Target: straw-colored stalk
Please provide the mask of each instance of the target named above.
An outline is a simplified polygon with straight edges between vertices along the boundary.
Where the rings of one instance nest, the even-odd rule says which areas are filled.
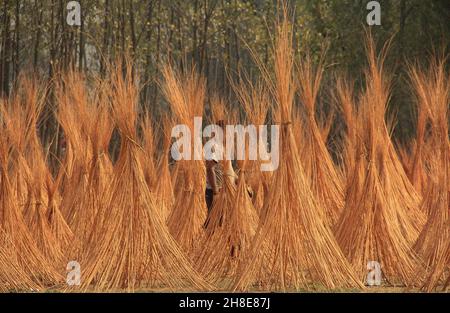
[[[0,229],[0,292],[28,292],[41,290],[42,287],[38,284],[32,281],[28,275],[23,270],[18,260],[19,257],[16,253],[16,248],[12,241],[4,231]]]
[[[88,177],[88,170],[92,160],[92,142],[88,139],[87,134],[89,133],[88,128],[92,121],[92,117],[88,105],[91,101],[88,96],[88,92],[85,82],[84,76],[74,71],[71,71],[61,76],[55,87],[55,93],[58,104],[57,118],[63,130],[66,141],[66,146],[65,157],[59,169],[58,175],[62,175],[60,186],[60,191],[63,196],[61,206],[63,214],[70,226],[78,219],[74,216],[80,212],[80,205],[79,196],[87,193]]]
[[[200,253],[195,263],[199,271],[209,280],[213,281],[217,284],[225,279],[233,278],[240,262],[245,259],[244,256],[251,247],[251,241],[255,233],[258,223],[258,216],[249,197],[245,176],[246,169],[243,165],[240,170],[237,186],[234,177],[224,176],[223,185],[219,194],[214,200],[213,206],[205,227],[205,234],[201,246]]]
[[[170,118],[164,116],[162,126],[163,126],[162,135],[162,151],[157,162],[156,168],[158,180],[158,182],[155,187],[155,193],[157,197],[158,202],[161,207],[161,213],[164,221],[166,221],[172,209],[174,202],[175,197],[171,174],[169,164],[169,158],[171,146],[171,131],[173,124]]]
[[[63,272],[66,264],[63,263],[64,257],[62,248],[57,239],[54,235],[50,226],[47,211],[48,210],[47,201],[44,201],[41,186],[42,182],[40,178],[41,171],[36,168],[32,170],[33,174],[29,179],[29,196],[26,205],[30,213],[29,216],[28,226],[35,242],[37,246],[47,260],[49,260],[59,271]],[[46,192],[44,196],[48,196]]]
[[[25,132],[29,132],[29,136],[27,140],[27,148],[25,152],[25,158],[31,173],[29,185],[29,190],[28,209],[36,205],[36,210],[27,210],[28,213],[35,212],[35,216],[26,215],[25,218],[33,218],[35,223],[40,219],[41,230],[37,236],[41,236],[41,246],[46,248],[40,248],[47,250],[46,256],[53,259],[57,262],[58,270],[64,273],[67,261],[70,260],[69,250],[74,246],[76,241],[73,234],[62,215],[56,202],[58,184],[55,182],[46,162],[46,158],[37,134],[38,122],[38,117],[43,104],[43,99],[40,94],[41,92],[35,82],[25,79],[23,82],[26,95],[26,105],[29,109],[30,121],[28,128]],[[29,227],[33,232],[33,227]]]
[[[67,262],[74,259],[72,257],[74,256],[73,251],[79,245],[79,241],[70,228],[67,223],[62,214],[60,210],[60,196],[58,193],[58,182],[53,182],[53,180],[48,178],[46,182],[47,203],[46,216],[48,222],[52,233],[61,248],[62,253],[63,251],[64,268],[66,268]]]
[[[125,77],[122,77],[121,64],[118,64],[116,71],[111,73],[111,86],[112,96],[111,100],[114,119],[121,136],[121,145],[119,157],[114,167],[113,176],[108,189],[105,193],[105,210],[103,222],[98,231],[98,240],[90,245],[90,249],[83,260],[84,272],[81,289],[86,290],[92,287],[97,290],[115,290],[122,288],[128,291],[133,291],[139,288],[162,288],[167,287],[174,290],[187,289],[205,289],[209,287],[192,268],[179,247],[171,236],[161,217],[154,198],[147,185],[141,162],[143,149],[138,145],[136,127],[138,90],[131,73],[131,66],[127,64]]]
[[[0,195],[0,228],[10,237],[15,248],[15,252],[20,266],[23,270],[36,284],[49,285],[53,285],[61,282],[63,278],[61,274],[57,272],[48,260],[44,256],[38,248],[33,238],[26,225],[21,211],[19,207],[18,199],[10,182],[8,170],[10,157],[8,152],[11,148],[7,142],[2,129],[0,139]]]
[[[256,232],[251,249],[245,260],[239,268],[237,277],[232,288],[236,290],[248,290],[254,283],[261,282],[263,288],[270,290],[299,290],[303,288],[314,289],[322,286],[327,288],[362,287],[338,246],[330,229],[318,213],[321,209],[316,201],[302,166],[291,124],[295,85],[293,81],[293,59],[291,26],[284,15],[285,19],[278,27],[274,58],[275,81],[271,83],[270,78],[266,77],[274,94],[278,111],[276,115],[282,122],[280,133],[280,164],[274,175],[264,207],[265,213]]]
[[[217,122],[222,120],[223,121],[227,120],[229,118],[228,113],[229,109],[227,107],[223,98],[215,94],[211,97],[210,102],[210,123],[213,124]]]
[[[112,164],[108,152],[108,147],[113,131],[113,123],[109,112],[107,95],[104,87],[99,82],[99,89],[94,102],[86,106],[86,109],[89,113],[90,119],[85,121],[85,130],[86,142],[91,151],[86,154],[91,156],[90,162],[84,165],[83,171],[85,171],[79,188],[73,190],[81,193],[68,205],[73,205],[70,216],[71,227],[82,245],[88,245],[98,233],[97,230],[101,228],[103,221],[104,210],[108,210],[102,202],[104,199],[103,195],[109,186],[112,175]]]
[[[327,113],[325,113],[319,116],[319,120],[318,125],[323,142],[324,142],[325,145],[329,139],[332,132],[332,129],[335,117],[335,113],[332,108],[331,111]],[[342,181],[342,176],[341,179]]]
[[[422,123],[429,121],[430,127],[428,138],[430,152],[426,160],[428,170],[427,185],[422,204],[423,211],[428,212],[428,219],[414,247],[417,252],[423,257],[427,266],[431,268],[431,272],[424,286],[425,290],[430,291],[438,286],[440,278],[444,279],[445,272],[449,272],[450,266],[449,252],[450,240],[450,142],[448,136],[448,105],[450,98],[450,80],[446,74],[446,59],[431,59],[429,70],[425,72],[415,67],[410,67],[410,75],[416,94],[418,103],[427,118]],[[419,140],[424,142],[425,138]]]
[[[339,172],[335,166],[326,145],[326,138],[328,134],[330,122],[326,123],[322,129],[316,119],[316,107],[323,71],[322,60],[315,68],[310,57],[308,56],[299,61],[297,68],[298,84],[300,102],[302,103],[306,115],[302,121],[303,138],[300,147],[300,153],[306,176],[309,178],[312,190],[319,204],[325,211],[320,213],[324,213],[324,219],[330,226],[334,225],[339,217],[343,207],[343,180]]]
[[[263,83],[260,81],[255,84],[249,79],[247,79],[247,84],[233,84],[233,88],[238,96],[247,116],[248,121],[257,128],[257,135],[262,136],[258,127],[264,125],[267,117],[269,106],[269,94]],[[264,174],[260,171],[262,160],[258,159],[259,160],[247,160],[247,170],[246,180],[251,188],[253,193],[252,202],[260,217],[261,215],[266,193],[265,191],[268,190],[270,174],[268,173]]]
[[[416,144],[414,139],[413,139],[407,144],[406,144],[398,142],[395,143],[399,159],[401,162],[403,166],[405,172],[407,173],[408,177],[413,185],[414,185],[413,181],[410,174],[412,169],[413,159],[409,150],[410,150],[411,145],[413,148]],[[419,190],[416,186],[416,191],[422,195],[423,195],[423,191]]]
[[[146,112],[141,123],[141,128],[143,140],[143,144],[144,154],[142,154],[144,158],[141,162],[144,170],[146,181],[151,191],[153,191],[156,187],[159,181],[158,177],[155,175],[156,171],[155,158],[155,133],[153,128],[151,115]]]
[[[188,254],[194,253],[195,247],[202,233],[207,211],[204,195],[206,181],[205,166],[203,161],[194,159],[195,154],[201,154],[200,148],[194,145],[195,141],[202,142],[202,138],[195,138],[194,125],[194,117],[202,117],[205,95],[205,82],[203,78],[198,75],[194,69],[181,75],[175,72],[170,65],[166,65],[163,69],[164,83],[162,87],[164,93],[176,118],[176,122],[186,125],[190,130],[192,138],[192,160],[183,160],[179,161],[179,168],[177,174],[177,181],[175,185],[176,194],[175,203],[167,221],[168,226],[171,233],[176,240]]]
[[[427,278],[423,287],[424,291],[432,291],[436,289],[441,283],[443,290],[450,290],[450,273],[449,275],[450,267],[450,242],[447,242],[447,249],[437,260],[436,264],[428,278]],[[449,225],[446,226],[449,227]]]
[[[365,280],[368,272],[368,262],[375,261],[380,263],[383,276],[388,283],[410,285],[416,282],[416,273],[421,271],[421,265],[418,258],[411,248],[423,224],[424,218],[419,210],[418,206],[420,199],[408,179],[399,160],[389,136],[389,131],[385,121],[385,114],[389,98],[389,80],[384,73],[383,64],[386,46],[380,58],[376,57],[373,40],[369,36],[367,48],[369,67],[366,73],[366,89],[361,98],[360,109],[353,119],[356,123],[356,147],[354,161],[354,166],[347,177],[346,201],[344,211],[336,227],[336,237],[345,254],[358,273],[361,280]]]
[[[429,136],[427,136],[427,127],[429,126],[431,110],[436,101],[442,99],[436,99],[433,94],[434,90],[429,88],[430,87],[424,79],[423,74],[418,72],[417,68],[410,66],[410,70],[409,72],[412,82],[412,86],[417,94],[417,108],[416,131],[415,137],[412,143],[412,147],[411,152],[408,156],[408,161],[407,174],[417,191],[426,196],[427,181],[426,160],[433,155],[426,155],[430,149],[428,142]],[[432,86],[435,87],[442,87],[440,86]]]
[[[344,178],[345,177],[344,181],[348,181],[351,175],[355,165],[355,161],[357,140],[357,125],[355,107],[353,83],[345,78],[338,77],[336,81],[336,87],[333,94],[335,102],[340,109],[342,114],[346,129],[342,144],[342,151],[340,161],[341,167],[341,172]],[[344,191],[344,195],[348,192]]]
[[[39,91],[37,86],[26,79],[21,81],[23,88],[24,95],[18,94],[13,98],[10,109],[3,109],[3,115],[5,122],[5,131],[12,145],[10,150],[12,154],[9,158],[14,158],[10,172],[10,176],[15,178],[16,183],[16,187],[23,191],[16,194],[21,214],[36,245],[47,261],[54,266],[58,267],[58,270],[64,270],[62,263],[62,249],[57,239],[54,235],[48,222],[47,209],[47,194],[45,191],[46,178],[50,177],[49,172],[44,159],[42,151],[36,146],[37,142],[36,127],[42,101],[39,97]]]
[[[199,272],[203,274],[209,281],[216,281],[227,274],[227,256],[230,252],[230,247],[224,246],[222,241],[228,242],[229,238],[223,237],[227,232],[230,225],[229,217],[232,211],[236,196],[236,187],[233,174],[235,172],[229,173],[224,170],[222,185],[218,195],[214,196],[212,207],[205,223],[205,230],[204,235],[201,239],[201,243],[198,245],[199,249],[199,254],[195,259],[194,263]],[[221,163],[227,163],[225,160]]]
[[[37,99],[37,92],[31,92],[31,89],[24,88],[27,94],[23,95],[20,90],[14,95],[0,108],[4,123],[4,130],[12,149],[11,153],[12,165],[10,172],[11,182],[23,213],[26,217],[28,214],[27,209],[24,205],[28,198],[27,179],[31,174],[30,173],[26,157],[29,141],[36,124],[35,121],[39,113],[39,102]],[[27,101],[27,96],[31,98]]]

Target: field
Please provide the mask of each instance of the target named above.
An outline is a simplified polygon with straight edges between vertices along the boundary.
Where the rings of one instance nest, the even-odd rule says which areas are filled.
[[[51,82],[25,72],[19,76],[10,95],[0,100],[0,292],[111,292],[221,291],[328,292],[447,292],[450,286],[450,167],[449,114],[450,80],[446,55],[437,53],[429,57],[427,66],[408,62],[407,78],[414,107],[414,135],[402,142],[394,139],[393,132],[397,117],[388,110],[397,78],[385,64],[390,49],[388,40],[380,50],[369,30],[365,38],[366,65],[360,85],[342,72],[335,73],[333,80],[324,85],[323,78],[327,71],[326,57],[295,56],[292,24],[285,9],[274,27],[270,63],[255,59],[261,75],[256,81],[243,73],[231,84],[236,101],[230,103],[218,93],[210,90],[207,79],[194,65],[181,68],[171,62],[161,62],[159,88],[167,107],[154,110],[140,106],[142,81],[138,80],[132,58],[127,53],[106,65],[105,75],[88,75],[74,69],[58,72]],[[204,126],[222,121],[227,125],[271,125],[270,135],[278,134],[279,141],[267,140],[258,127],[259,148],[270,146],[272,160],[264,159],[261,153],[251,158],[252,140],[225,142],[223,146],[244,152],[241,160],[217,160],[223,168],[222,184],[208,212],[205,194],[208,167],[204,159],[176,160],[173,149],[195,155],[208,139],[196,133],[195,118],[200,118]],[[43,142],[40,130],[42,117],[49,114],[56,120],[58,132],[50,146]],[[180,142],[174,131],[180,124],[191,134],[181,151],[173,142]],[[326,110],[319,101],[325,93],[330,103]],[[261,170],[269,163],[273,166],[271,171]]]

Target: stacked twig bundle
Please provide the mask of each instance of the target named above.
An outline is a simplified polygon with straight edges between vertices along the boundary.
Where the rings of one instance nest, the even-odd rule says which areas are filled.
[[[332,119],[330,117],[322,129],[316,119],[316,107],[323,71],[322,60],[315,69],[311,59],[308,55],[307,57],[298,64],[298,87],[300,96],[300,100],[303,105],[306,115],[302,122],[303,136],[300,148],[300,153],[302,157],[303,165],[306,175],[310,179],[311,188],[321,208],[325,209],[323,218],[330,226],[334,225],[340,215],[343,205],[343,181],[333,162],[326,146],[326,140],[327,139]]]
[[[53,266],[45,257],[38,247],[33,235],[29,230],[25,222],[19,203],[18,198],[14,191],[15,189],[11,183],[8,170],[11,160],[11,156],[9,152],[12,148],[8,142],[6,137],[0,136],[0,194],[2,195],[0,199],[0,228],[11,240],[13,244],[15,256],[21,268],[36,284],[48,286],[57,284],[62,281],[62,275],[57,272]]]
[[[141,128],[143,140],[143,145],[144,153],[142,154],[143,158],[141,161],[145,175],[146,182],[150,189],[150,190],[154,190],[156,187],[156,183],[155,178],[156,167],[154,158],[155,154],[155,143],[156,139],[150,114],[146,113],[141,124]]]
[[[41,290],[40,285],[32,280],[23,270],[17,258],[19,257],[16,253],[16,248],[6,233],[2,230],[0,230],[0,292],[23,291],[28,292]]]
[[[334,100],[340,107],[340,116],[321,113],[326,93],[321,91],[321,81],[325,72],[322,60],[316,66],[310,57],[295,62],[293,51],[292,29],[285,7],[283,20],[277,24],[272,70],[256,59],[262,75],[255,79],[240,72],[239,83],[235,82],[226,102],[207,86],[205,79],[193,68],[178,73],[170,64],[163,67],[161,87],[171,111],[154,114],[139,106],[140,92],[137,70],[129,63],[115,62],[100,79],[72,71],[56,74],[53,81],[45,85],[21,75],[9,98],[0,100],[0,291],[93,290],[97,291],[186,290],[329,290],[351,288],[363,289],[374,261],[379,263],[385,286],[418,287],[425,291],[444,290],[450,286],[450,162],[449,115],[450,82],[447,59],[443,57],[432,59],[427,70],[412,64],[409,72],[418,107],[415,138],[397,145],[391,135],[393,119],[386,118],[391,92],[391,80],[384,70],[386,48],[377,56],[374,42],[369,36],[367,46],[368,63],[362,93],[356,90],[357,83],[337,75],[333,89]],[[220,147],[216,152],[219,169],[206,162],[205,119],[214,124],[243,124],[256,129],[258,154],[250,159],[250,140],[233,140],[234,145],[245,145],[244,159],[233,163],[226,154],[220,159]],[[81,263],[81,287],[68,288],[64,281],[69,260]],[[58,122],[52,143],[40,141],[41,120],[54,113]],[[217,174],[219,184],[210,183],[214,194],[211,211],[207,211],[205,198],[212,193],[206,189],[205,163],[210,175]],[[273,171],[265,172],[262,167],[272,161],[274,149],[278,149],[279,161]],[[181,124],[189,137],[188,145],[173,137]],[[190,160],[177,160],[177,152],[190,154]],[[258,126],[267,126],[271,143]],[[222,148],[225,153],[231,143],[226,139]]]
[[[174,199],[175,197],[169,163],[171,144],[172,143],[171,130],[174,124],[168,116],[165,116],[162,121],[161,136],[162,146],[162,150],[156,165],[156,172],[157,182],[155,188],[158,204],[161,208],[161,212],[163,220],[166,221],[171,211],[174,204]]]
[[[57,118],[63,130],[66,144],[65,145],[64,158],[58,174],[62,178],[59,178],[60,184],[59,188],[61,193],[64,194],[61,205],[63,209],[62,213],[71,227],[80,220],[77,215],[87,209],[80,206],[85,205],[79,201],[79,197],[88,193],[88,170],[90,166],[92,158],[92,143],[88,138],[88,126],[92,118],[89,111],[89,105],[90,101],[85,80],[81,74],[74,72],[70,72],[62,76],[56,85],[55,92],[59,105],[58,107]],[[91,213],[88,218],[92,218]]]
[[[234,85],[234,89],[239,98],[240,102],[244,108],[248,122],[256,127],[258,138],[263,138],[260,126],[266,125],[265,124],[269,108],[269,100],[270,98],[267,89],[261,81],[255,84],[250,81],[252,80],[247,79],[247,84]],[[261,171],[261,165],[264,161],[260,157],[256,160],[246,160],[246,171],[250,174],[247,178],[248,183],[252,191],[252,203],[261,217],[262,213],[262,209],[269,186],[269,183],[271,175],[269,171],[265,173]],[[260,139],[259,140],[258,144],[266,147],[267,143]]]
[[[301,163],[291,124],[295,85],[293,81],[293,61],[291,41],[291,27],[286,18],[278,27],[277,39],[275,47],[275,81],[269,85],[274,95],[278,113],[277,117],[281,118],[280,142],[280,163],[272,182],[272,186],[278,186],[269,190],[268,198],[264,208],[266,212],[259,225],[250,252],[240,268],[233,289],[249,289],[251,285],[259,281],[263,283],[263,288],[283,290],[292,289],[325,287],[329,288],[361,286],[338,246],[330,229],[318,213],[323,210],[315,199]]]
[[[211,211],[208,216],[205,223],[205,234],[199,246],[199,253],[195,259],[195,263],[199,271],[206,277],[217,284],[223,284],[223,280],[233,278],[240,262],[244,259],[243,257],[248,251],[258,223],[258,215],[252,204],[245,179],[245,173],[247,169],[243,160],[239,168],[239,177],[237,177],[233,169],[231,161],[224,154],[224,159],[218,162],[222,162],[223,172],[222,185],[219,194],[214,197]],[[216,112],[215,115],[213,110],[214,119],[220,121],[225,121],[225,116]],[[223,147],[223,152],[225,152],[229,143],[227,140]],[[237,117],[231,117],[236,121]]]
[[[164,79],[163,90],[170,104],[171,109],[175,116],[177,123],[186,125],[190,131],[191,135],[191,147],[182,147],[185,149],[191,149],[191,160],[181,160],[179,163],[175,194],[175,203],[169,216],[167,222],[170,231],[173,236],[188,254],[193,253],[195,249],[195,245],[200,238],[202,232],[207,210],[204,195],[206,182],[205,167],[202,158],[201,143],[203,138],[196,138],[197,132],[194,128],[194,118],[202,118],[205,95],[205,81],[196,73],[195,69],[183,74],[176,73],[170,65],[166,65],[163,69]],[[200,147],[195,143],[200,142]]]
[[[137,120],[137,110],[136,106],[138,94],[131,71],[131,66],[127,64],[124,78],[120,70],[111,73],[110,91],[113,100],[112,113],[121,136],[121,145],[119,157],[114,167],[112,180],[104,196],[105,207],[102,211],[104,215],[95,242],[91,242],[83,260],[86,269],[81,287],[86,290],[92,287],[101,290],[115,290],[121,288],[130,291],[146,287],[207,288],[206,284],[190,266],[188,261],[168,231],[156,206],[155,195],[149,191],[141,162],[143,152],[137,138],[136,124]]]
[[[428,156],[421,161],[421,151],[415,150],[414,173],[421,172],[426,174],[427,187],[423,186],[425,191],[422,206],[423,211],[428,213],[428,220],[415,245],[415,250],[423,257],[427,266],[431,267],[431,273],[426,281],[425,289],[430,291],[438,285],[440,276],[443,280],[445,273],[449,271],[450,261],[449,257],[450,237],[450,147],[448,123],[448,105],[450,98],[450,81],[445,71],[445,58],[437,60],[433,58],[427,72],[422,71],[415,67],[411,67],[410,76],[416,91],[420,111],[418,124],[424,124],[428,122],[430,126],[426,139],[424,133],[420,132],[416,141],[418,150],[426,140],[429,151],[422,152]],[[419,184],[424,179],[418,179]]]
[[[362,280],[367,276],[367,267],[369,262],[374,261],[380,263],[385,280],[393,284],[413,284],[417,281],[416,273],[421,272],[421,265],[418,258],[411,249],[423,224],[423,218],[419,209],[419,198],[404,172],[390,139],[388,128],[385,123],[385,113],[389,98],[389,81],[385,76],[383,67],[384,53],[378,60],[375,53],[373,40],[369,37],[367,51],[369,64],[369,68],[366,74],[366,89],[361,98],[359,110],[353,118],[347,117],[347,121],[351,119],[356,120],[356,150],[351,138],[348,143],[349,151],[354,150],[353,167],[347,177],[347,184],[345,209],[336,227],[336,236],[340,245]],[[350,104],[344,104],[344,110],[351,114]],[[342,97],[350,101],[350,97]]]

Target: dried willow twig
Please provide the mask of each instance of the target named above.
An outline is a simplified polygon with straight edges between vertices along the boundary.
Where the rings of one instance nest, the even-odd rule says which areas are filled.
[[[131,66],[127,62],[125,77],[119,69],[111,73],[111,79],[110,86],[113,117],[121,135],[121,147],[119,157],[114,167],[113,176],[105,195],[102,222],[95,238],[90,244],[83,260],[82,266],[86,268],[81,286],[84,291],[92,288],[99,290],[111,290],[124,289],[128,291],[133,291],[140,288],[168,287],[174,289],[207,289],[211,288],[191,267],[187,259],[180,248],[170,234],[157,208],[154,194],[149,190],[141,163],[143,151],[137,141],[136,123],[137,119],[136,103],[138,94],[131,71]]]
[[[267,200],[264,205],[265,213],[256,232],[251,249],[246,259],[239,268],[237,277],[232,287],[236,290],[248,290],[254,284],[261,284],[262,288],[282,290],[308,288],[317,288],[321,285],[328,288],[353,287],[362,287],[339,248],[330,229],[318,213],[323,210],[315,199],[301,162],[291,124],[295,85],[293,81],[293,65],[291,27],[285,10],[285,19],[277,25],[277,40],[274,48],[275,56],[274,63],[275,79],[268,88],[273,91],[277,107],[276,116],[281,119],[281,130],[280,163],[271,183],[273,188],[269,189]]]

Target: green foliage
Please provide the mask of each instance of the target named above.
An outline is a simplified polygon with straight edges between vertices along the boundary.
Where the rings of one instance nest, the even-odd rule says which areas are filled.
[[[102,72],[104,64],[101,59],[111,60],[127,52],[135,59],[135,70],[147,83],[143,91],[143,100],[147,103],[156,102],[160,99],[156,82],[159,78],[158,68],[162,61],[171,59],[183,66],[194,61],[208,78],[209,85],[221,90],[228,98],[232,95],[227,76],[238,79],[238,72],[244,70],[250,73],[258,73],[249,49],[264,63],[269,61],[274,21],[277,16],[277,0],[271,0],[102,0],[81,0],[83,27],[70,27],[65,22],[67,0],[3,0],[0,10],[0,79],[1,91],[7,92],[21,69],[30,68],[50,78],[57,68],[75,67],[90,72]],[[366,20],[368,0],[290,0],[295,26],[295,51],[298,57],[310,52],[316,58],[327,48],[326,61],[337,71],[346,71],[357,80],[365,63],[364,34],[367,29]],[[432,48],[443,47],[448,50],[450,30],[448,0],[425,1],[421,0],[380,0],[382,25],[370,28],[379,45],[394,36],[388,64],[398,75],[399,91],[394,96],[399,114],[407,119],[410,109],[404,96],[408,94],[407,86],[400,82],[405,62],[412,59],[425,60]]]

